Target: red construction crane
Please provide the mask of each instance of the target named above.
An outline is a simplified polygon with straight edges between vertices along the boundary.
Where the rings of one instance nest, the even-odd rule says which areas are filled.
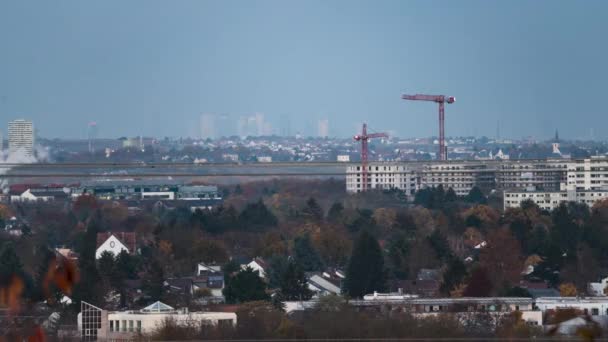
[[[431,95],[418,94],[414,95],[402,95],[401,99],[407,100],[411,100],[430,101],[435,102],[439,104],[439,160],[447,160],[447,149],[445,145],[445,133],[444,128],[445,124],[445,114],[444,103],[448,103],[450,104],[455,102],[455,97],[451,96],[439,95]]]
[[[375,133],[367,134],[367,126],[364,122],[362,128],[362,133],[359,135],[355,135],[354,138],[355,141],[361,141],[361,154],[362,174],[361,172],[362,180],[362,186],[361,191],[367,190],[368,186],[368,140],[373,138],[388,137],[388,134],[384,133]]]

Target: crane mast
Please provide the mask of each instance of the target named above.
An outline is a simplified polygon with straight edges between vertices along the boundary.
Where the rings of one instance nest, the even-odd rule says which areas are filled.
[[[445,144],[445,102],[450,104],[455,102],[455,97],[451,96],[439,95],[428,95],[424,94],[408,95],[403,94],[401,98],[405,100],[429,101],[438,103],[439,107],[439,149],[438,160],[447,160],[447,148]]]
[[[368,143],[369,139],[375,138],[388,137],[388,134],[384,133],[375,133],[367,134],[367,124],[363,122],[362,131],[360,135],[355,135],[354,138],[355,141],[361,141],[361,158],[362,170],[361,174],[362,178],[362,186],[361,191],[366,191],[368,188]]]

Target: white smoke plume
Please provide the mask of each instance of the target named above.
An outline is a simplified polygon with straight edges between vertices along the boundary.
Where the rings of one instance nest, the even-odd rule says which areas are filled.
[[[13,151],[9,150],[0,151],[0,189],[2,193],[7,193],[9,189],[8,181],[3,175],[9,172],[12,166],[1,166],[4,164],[31,164],[49,160],[49,156],[48,149],[36,144],[33,155],[29,155],[25,150],[21,149]]]

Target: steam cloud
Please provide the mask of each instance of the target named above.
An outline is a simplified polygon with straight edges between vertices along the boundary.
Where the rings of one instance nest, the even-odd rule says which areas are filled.
[[[8,186],[8,180],[1,176],[9,172],[12,167],[6,166],[2,167],[3,164],[30,164],[49,160],[49,155],[47,149],[39,145],[36,145],[34,151],[34,155],[28,155],[25,150],[21,149],[14,151],[9,150],[1,151],[0,149],[0,189],[3,193],[7,193],[9,189]]]

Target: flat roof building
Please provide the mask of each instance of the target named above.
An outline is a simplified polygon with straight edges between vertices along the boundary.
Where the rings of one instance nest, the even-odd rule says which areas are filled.
[[[30,157],[34,155],[34,145],[35,141],[34,134],[34,127],[32,121],[28,121],[23,119],[19,119],[8,122],[8,129],[9,151],[13,153],[17,152],[22,153],[26,156]]]

